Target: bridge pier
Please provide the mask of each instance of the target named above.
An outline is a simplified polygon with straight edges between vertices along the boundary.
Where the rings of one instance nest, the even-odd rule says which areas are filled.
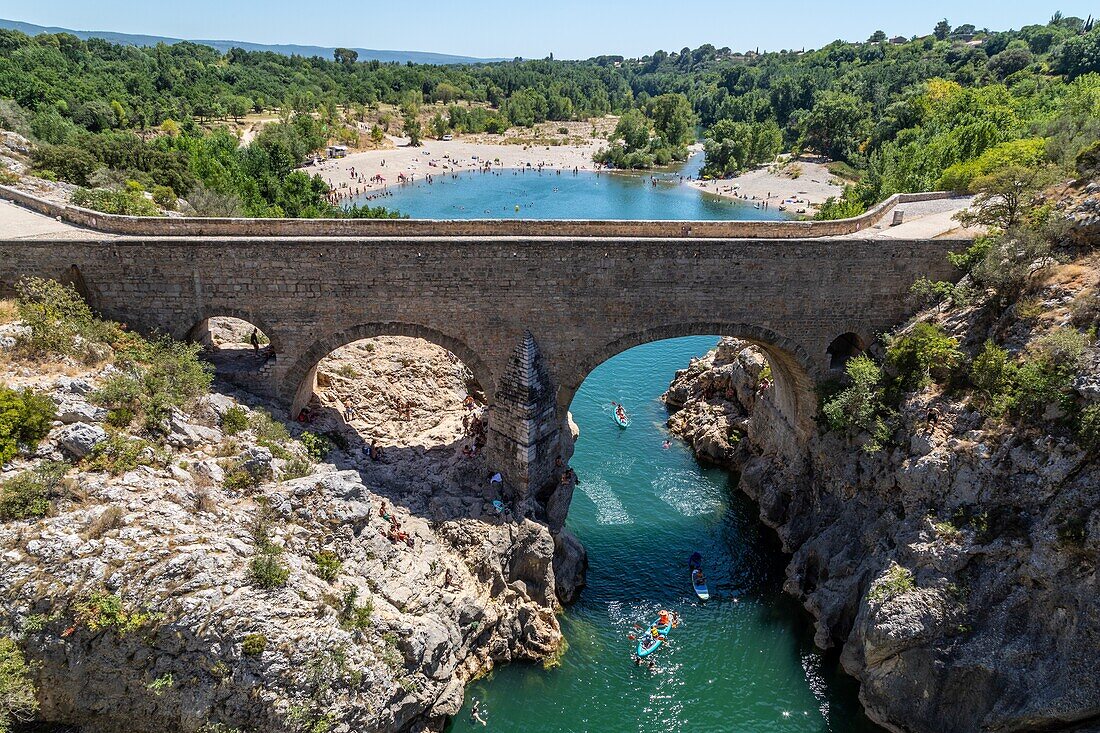
[[[491,465],[502,474],[509,499],[519,504],[557,482],[556,459],[562,454],[561,423],[557,414],[556,387],[551,378],[546,362],[531,332],[525,331],[520,342],[514,348],[505,370],[498,381],[489,421],[488,453]]]

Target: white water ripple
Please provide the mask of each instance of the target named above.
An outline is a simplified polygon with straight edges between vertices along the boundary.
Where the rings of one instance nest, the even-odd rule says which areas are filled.
[[[623,504],[615,494],[608,483],[600,477],[586,477],[578,488],[596,505],[597,513],[596,519],[599,524],[608,525],[620,525],[633,524],[634,520],[629,514]]]
[[[681,515],[690,517],[708,514],[721,510],[723,506],[722,498],[716,491],[714,486],[703,480],[694,471],[682,470],[680,471],[665,471],[654,479],[652,485],[657,496]]]

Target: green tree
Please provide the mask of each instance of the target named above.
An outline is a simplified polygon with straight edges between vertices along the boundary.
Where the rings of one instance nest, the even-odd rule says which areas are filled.
[[[7,637],[0,637],[0,733],[8,733],[13,723],[29,722],[38,710],[36,692],[28,666],[21,650],[13,640]]]
[[[741,172],[752,166],[773,161],[780,151],[782,144],[782,133],[775,121],[757,122],[736,122],[729,120],[722,120],[709,130],[705,147],[705,163],[701,174],[706,177],[724,177]]]
[[[828,425],[832,430],[866,434],[866,439],[862,447],[865,452],[874,453],[880,451],[889,435],[885,408],[882,401],[883,391],[882,385],[883,377],[882,370],[867,355],[859,355],[849,360],[844,369],[850,385],[823,405],[822,412]]]
[[[409,139],[408,146],[417,147],[421,146],[422,127],[418,118],[414,115],[410,115],[405,118],[403,129],[404,135]]]
[[[437,112],[432,118],[430,122],[430,128],[432,133],[437,139],[441,139],[448,132],[449,128],[447,121],[441,113]]]
[[[936,39],[942,41],[947,39],[951,32],[951,27],[947,19],[943,19],[937,23],[933,31],[933,34]]]
[[[1007,230],[1019,224],[1040,190],[1051,181],[1050,172],[1042,168],[1033,168],[1016,165],[1010,165],[971,181],[970,192],[975,194],[972,214],[964,218],[968,221]]]
[[[337,63],[347,66],[353,65],[358,60],[358,52],[352,49],[344,48],[336,48],[334,51],[334,58]]]
[[[924,322],[916,323],[907,333],[890,339],[887,346],[886,365],[898,388],[904,391],[918,389],[931,383],[945,381],[962,357],[958,342],[955,338],[947,336],[938,326]]]
[[[811,147],[832,158],[848,160],[859,152],[870,131],[871,106],[850,93],[827,91],[820,95],[805,120],[803,143],[804,147]]]
[[[664,94],[653,98],[646,104],[646,113],[658,135],[662,136],[666,143],[675,148],[691,144],[695,138],[694,130],[696,121],[690,102],[683,94]]]

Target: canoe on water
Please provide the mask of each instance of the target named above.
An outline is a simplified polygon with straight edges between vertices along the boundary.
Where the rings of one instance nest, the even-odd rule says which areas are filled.
[[[612,413],[614,421],[620,426],[618,427],[625,429],[629,424],[629,420],[624,409],[620,415],[618,407],[620,406],[616,406]]]
[[[705,601],[710,599],[709,590],[705,581],[705,577],[702,572],[702,556],[697,552],[691,556],[689,561],[690,573],[690,577],[693,589],[699,599]]]
[[[637,657],[644,658],[658,650],[664,643],[661,639],[652,637],[650,629],[656,627],[660,636],[666,637],[672,628],[671,623],[663,626],[659,626],[659,620],[654,620],[640,636],[637,647]]]

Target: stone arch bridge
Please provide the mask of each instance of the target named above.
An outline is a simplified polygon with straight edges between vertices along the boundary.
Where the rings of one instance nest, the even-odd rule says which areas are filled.
[[[944,255],[966,246],[968,237],[949,217],[967,202],[928,196],[894,200],[859,220],[815,226],[800,222],[369,222],[300,222],[166,219],[151,221],[101,215],[9,194],[22,206],[0,203],[0,294],[9,294],[20,276],[39,275],[76,283],[98,312],[143,331],[161,331],[183,338],[210,316],[235,316],[259,326],[270,338],[275,356],[266,367],[258,388],[291,404],[310,391],[317,361],[336,348],[366,336],[389,335],[419,336],[447,348],[467,364],[490,399],[490,459],[519,499],[553,483],[556,457],[572,452],[563,426],[572,396],[588,373],[607,358],[635,345],[671,337],[708,334],[734,336],[762,346],[772,362],[780,408],[795,431],[809,432],[815,411],[814,382],[830,374],[830,344],[840,336],[865,343],[906,316],[905,295],[916,278],[948,279],[956,276]]]

